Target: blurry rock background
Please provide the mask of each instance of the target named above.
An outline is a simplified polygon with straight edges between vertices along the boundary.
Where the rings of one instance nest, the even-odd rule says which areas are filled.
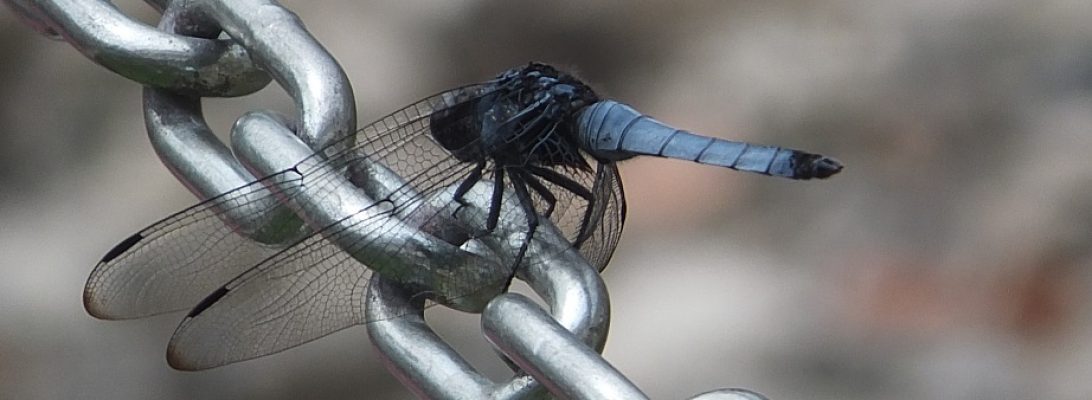
[[[661,159],[633,160],[622,167],[630,208],[625,235],[605,278],[613,298],[613,322],[605,356],[653,398],[682,398],[717,387],[748,387],[775,399],[1092,399],[1092,257],[1092,156],[1092,1],[1050,0],[1033,2],[848,0],[739,2],[731,1],[285,1],[347,70],[354,85],[362,124],[436,91],[482,79],[534,59],[572,69],[601,92],[672,124],[705,134],[811,150],[840,158],[848,169],[827,182],[791,182]],[[41,37],[0,8],[0,398],[177,399],[204,398],[322,399],[412,398],[382,367],[360,326],[271,357],[195,374],[169,370],[162,353],[180,315],[122,322],[96,321],[83,312],[80,295],[87,273],[104,252],[134,231],[195,201],[156,160],[145,136],[140,109],[140,87],[93,64],[67,45]],[[501,378],[503,370],[479,335],[475,317],[434,309],[429,316],[484,369]],[[287,95],[273,86],[248,98],[206,100],[206,112],[213,127],[225,134],[236,116],[255,107],[293,111]],[[117,3],[126,13],[154,25],[156,13],[131,0]]]

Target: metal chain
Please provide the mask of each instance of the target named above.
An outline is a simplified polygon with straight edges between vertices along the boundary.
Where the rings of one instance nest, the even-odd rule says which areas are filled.
[[[46,36],[63,40],[100,65],[145,86],[143,106],[149,137],[160,159],[189,190],[203,200],[256,181],[248,169],[275,173],[355,130],[355,108],[352,89],[342,69],[292,13],[271,0],[146,0],[164,14],[157,29],[132,20],[104,0],[1,0],[29,25]],[[598,272],[548,226],[539,228],[545,244],[567,251],[530,251],[527,256],[537,258],[520,276],[550,305],[550,314],[521,295],[508,293],[490,300],[482,314],[483,332],[518,373],[508,382],[494,383],[477,372],[426,325],[422,315],[423,303],[404,294],[398,286],[374,274],[366,299],[366,311],[375,321],[367,325],[368,333],[393,374],[417,395],[429,398],[462,399],[518,399],[558,397],[580,399],[638,399],[647,397],[600,356],[609,326],[609,300]],[[201,114],[200,98],[240,96],[260,90],[273,79],[293,97],[297,110],[294,119],[268,111],[255,111],[239,117],[232,131],[232,151],[216,138]],[[284,205],[254,203],[252,208],[237,208],[222,214],[223,221],[253,240],[277,245],[291,239],[264,228],[299,218]],[[317,192],[304,191],[293,199],[330,218],[317,224],[335,224],[346,210],[323,199],[336,198],[349,205],[362,202],[347,180]],[[699,395],[695,399],[763,399],[761,395],[742,389],[723,389]],[[454,254],[443,261],[454,266],[490,261],[469,254]],[[368,178],[383,184],[396,184],[402,180],[379,169]],[[483,282],[497,281],[498,276],[482,276]],[[217,39],[222,30],[231,38]],[[462,256],[466,262],[452,262]]]

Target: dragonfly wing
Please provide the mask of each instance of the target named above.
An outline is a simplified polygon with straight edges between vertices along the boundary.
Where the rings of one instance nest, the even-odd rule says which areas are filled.
[[[254,182],[184,210],[154,224],[127,239],[110,251],[93,270],[84,289],[84,305],[89,314],[102,319],[128,319],[188,309],[217,288],[255,264],[280,250],[284,245],[264,244],[249,239],[224,222],[221,217],[228,209],[259,206],[258,211],[275,216],[277,226],[285,242],[289,243],[308,233],[301,223],[288,209],[275,210],[279,205],[264,187],[265,180],[284,179],[289,190],[294,177],[291,173],[282,173]]]
[[[110,251],[94,269],[84,289],[85,310],[93,316],[105,319],[129,319],[189,309],[218,288],[260,262],[311,233],[291,211],[276,200],[292,198],[304,180],[320,182],[330,177],[308,175],[302,177],[297,169],[290,169],[244,186],[184,210],[152,225],[127,239]],[[309,162],[324,159],[342,169],[352,164],[360,168],[366,164],[354,160],[384,161],[401,173],[421,174],[432,165],[404,154],[426,156],[421,150],[412,150],[412,144],[421,142],[428,127],[428,116],[437,109],[481,96],[487,86],[471,85],[436,95],[391,114],[318,152]],[[379,178],[360,186],[375,198],[413,197],[408,187],[395,179]],[[264,227],[261,232],[238,233],[225,215],[247,215],[267,215],[270,220],[249,224]],[[276,199],[267,186],[278,186],[282,194]],[[345,149],[344,142],[352,140],[357,144],[337,153],[336,149]],[[379,169],[378,164],[366,168]]]
[[[330,242],[339,242],[353,230],[363,229],[383,232],[407,221],[426,222],[452,210],[449,197],[442,205],[431,207],[424,204],[447,193],[427,186],[420,186],[432,195],[407,198],[385,211],[363,218],[357,215],[351,224],[329,226],[273,255],[210,294],[191,311],[176,330],[168,347],[168,361],[172,367],[184,370],[201,370],[276,353],[311,341],[348,327],[370,321],[363,308],[368,281],[374,272],[340,247]],[[380,235],[349,244],[350,250],[374,249],[391,245]],[[414,281],[425,277],[416,277],[413,271],[398,270],[403,280]],[[467,271],[459,270],[448,279],[460,280]],[[410,182],[426,179],[432,175],[421,175]],[[474,293],[451,293],[455,297]],[[393,194],[388,199],[399,198]]]
[[[313,340],[364,321],[363,298],[371,271],[337,247],[331,245],[320,235],[314,235],[263,262],[216,291],[192,310],[175,332],[168,347],[168,361],[172,367],[184,370],[200,370],[275,353]]]
[[[375,200],[373,204],[319,230],[314,234],[270,256],[218,289],[198,304],[178,327],[168,347],[168,361],[175,369],[200,370],[276,353],[322,337],[347,327],[369,321],[363,311],[364,297],[372,270],[349,253],[392,254],[416,249],[388,248],[401,245],[388,242],[385,233],[405,224],[423,229],[442,220],[453,223],[444,204],[430,207],[429,202],[467,172],[469,166],[442,154],[428,154],[435,146],[429,137],[429,115],[464,92],[447,92],[406,108],[374,123],[358,132],[354,145],[326,155],[322,162],[327,168],[308,168],[312,160],[300,163],[296,169],[303,174],[302,186],[322,187],[339,178],[329,173],[310,173],[318,170],[343,171],[363,195]],[[403,283],[427,279],[404,269],[391,272],[400,276]],[[361,231],[373,232],[374,236],[356,236]],[[462,271],[449,279],[461,279]],[[379,262],[393,263],[380,257]]]
[[[616,164],[612,163],[599,163],[597,167],[596,178],[593,190],[596,200],[593,209],[590,225],[591,229],[589,239],[581,243],[579,250],[582,255],[595,267],[601,272],[606,267],[619,241],[625,219],[626,205],[621,179]]]

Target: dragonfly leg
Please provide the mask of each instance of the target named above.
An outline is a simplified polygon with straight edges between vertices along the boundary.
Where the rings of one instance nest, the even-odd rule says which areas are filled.
[[[541,197],[546,204],[547,209],[541,214],[547,218],[551,217],[556,207],[557,199],[555,195],[535,176],[520,170],[519,174],[520,178],[537,194]]]
[[[464,198],[465,194],[468,193],[471,188],[481,180],[486,166],[486,160],[483,159],[478,162],[474,168],[462,182],[458,186],[453,194],[453,199],[460,204],[452,214],[454,219],[461,208],[469,205]]]
[[[520,246],[513,264],[513,268],[504,287],[510,286],[511,282],[514,278],[533,237],[539,223],[539,216],[534,207],[534,204],[527,189],[528,182],[524,180],[525,176],[519,172],[512,172],[510,179],[514,191],[527,220],[527,230],[526,239]]]
[[[486,231],[490,233],[494,231],[499,221],[499,219],[503,197],[504,183],[504,174],[505,168],[498,166],[493,171],[494,182],[492,195],[487,220]]]

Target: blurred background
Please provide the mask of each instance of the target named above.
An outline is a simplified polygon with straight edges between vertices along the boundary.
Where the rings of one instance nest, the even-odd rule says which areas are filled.
[[[842,159],[847,170],[827,181],[793,182],[661,159],[639,159],[621,165],[630,210],[626,230],[605,278],[612,295],[613,322],[605,357],[653,398],[683,398],[718,387],[745,387],[777,399],[1092,399],[1092,156],[1092,1],[1050,0],[1033,2],[848,0],[739,2],[733,1],[322,1],[285,0],[345,68],[355,89],[362,124],[440,90],[489,78],[510,67],[538,59],[574,71],[606,97],[616,98],[675,126],[710,135],[810,150]],[[273,356],[198,373],[174,372],[164,362],[165,345],[182,315],[121,322],[97,321],[83,312],[80,293],[89,271],[108,249],[138,229],[196,201],[157,161],[143,131],[139,86],[97,66],[66,44],[43,38],[0,9],[0,398],[178,399],[201,398],[325,399],[412,398],[384,369],[360,326]],[[500,379],[504,370],[480,335],[476,316],[432,309],[430,318],[474,363]],[[255,107],[294,112],[285,92],[274,86],[246,98],[205,101],[210,124],[225,135],[236,116]],[[154,25],[157,13],[137,0],[115,2],[128,15]]]

